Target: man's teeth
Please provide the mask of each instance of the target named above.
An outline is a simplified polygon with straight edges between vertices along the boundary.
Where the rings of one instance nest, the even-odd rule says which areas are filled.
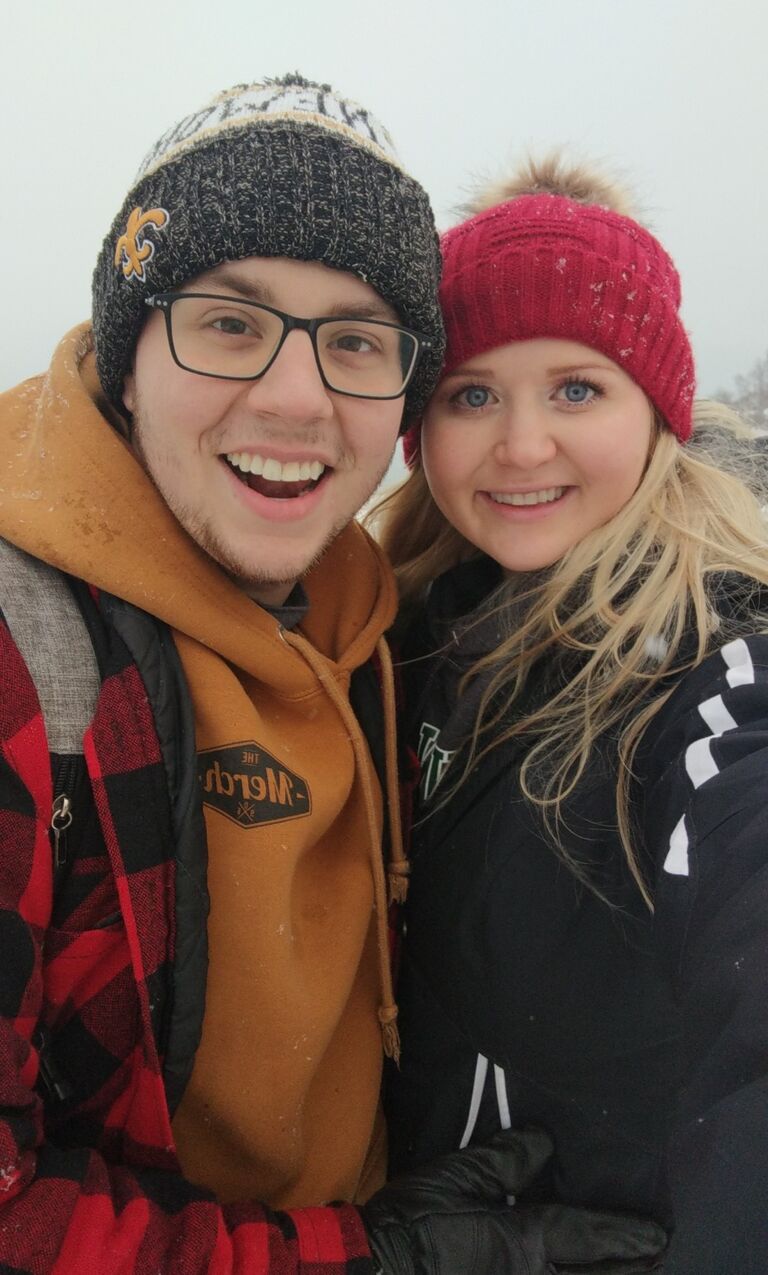
[[[253,474],[264,478],[269,481],[280,482],[317,481],[322,475],[326,466],[318,461],[292,461],[283,463],[272,458],[265,459],[257,454],[243,453],[228,453],[225,458],[231,465],[246,474]]]
[[[498,503],[517,506],[530,506],[542,503],[549,503],[560,498],[564,493],[565,487],[553,487],[539,491],[520,493],[514,493],[494,492],[490,493],[491,499]]]

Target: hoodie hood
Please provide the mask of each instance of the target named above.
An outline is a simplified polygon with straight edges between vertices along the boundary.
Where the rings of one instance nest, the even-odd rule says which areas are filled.
[[[107,420],[114,417],[98,385],[90,326],[85,324],[71,331],[57,347],[48,372],[0,395],[0,535],[44,561],[140,607],[250,673],[269,671],[269,683],[278,693],[301,694],[316,682],[304,659],[280,639],[277,622],[258,606],[195,544],[177,522],[124,441]],[[311,604],[307,627],[314,646],[347,673],[370,658],[380,634],[392,623],[396,606],[395,586],[381,551],[355,522],[342,532],[303,582]],[[342,607],[337,589],[340,577],[346,581]]]

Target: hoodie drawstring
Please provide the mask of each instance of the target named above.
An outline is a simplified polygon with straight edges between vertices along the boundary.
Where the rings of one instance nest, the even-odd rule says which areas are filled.
[[[382,1034],[384,1053],[399,1063],[400,1044],[397,1020],[398,1011],[394,996],[389,949],[387,892],[367,745],[356,717],[325,658],[298,631],[281,629],[281,637],[306,660],[336,708],[349,735],[362,788],[368,833],[368,845],[373,885],[381,1001],[378,1013]],[[380,638],[377,648],[382,664],[386,757],[387,806],[389,814],[393,852],[392,869],[397,864],[398,870],[407,878],[407,864],[403,855],[397,778],[396,722],[392,667],[388,649],[383,659],[380,647],[387,644]]]
[[[383,637],[378,640],[376,649],[381,664],[385,735],[385,757],[386,791],[390,830],[390,846],[388,872],[390,903],[404,903],[407,896],[410,865],[403,848],[403,843],[398,771],[396,705],[392,659],[387,641]]]

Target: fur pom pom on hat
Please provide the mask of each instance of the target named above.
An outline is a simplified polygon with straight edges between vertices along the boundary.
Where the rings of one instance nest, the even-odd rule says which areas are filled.
[[[539,158],[527,157],[515,173],[500,181],[479,188],[460,210],[468,218],[506,201],[525,195],[560,195],[582,204],[599,206],[629,218],[638,219],[632,196],[617,182],[594,168],[575,162],[568,162],[560,151],[556,150]]]
[[[402,167],[386,129],[364,108],[340,96],[328,85],[313,83],[296,74],[229,89],[164,133],[144,161],[102,247],[93,278],[93,323],[98,373],[107,398],[121,411],[123,385],[147,311],[145,297],[178,287],[223,262],[253,256],[281,256],[320,263],[359,276],[396,310],[402,322],[431,339],[405,398],[409,416],[420,411],[432,388],[441,364],[444,340],[437,299],[440,259],[433,214],[425,191]]]
[[[629,215],[627,197],[609,182],[581,167],[568,167],[555,156],[540,163],[530,162],[517,176],[480,196],[470,207],[474,215],[442,236],[443,276],[440,295],[448,337],[443,375],[479,354],[511,342],[546,337],[570,340],[600,351],[623,369],[643,390],[681,443],[690,437],[695,376],[691,346],[679,315],[680,279],[672,260],[655,237]],[[404,437],[405,460],[411,465],[419,449],[419,424]]]

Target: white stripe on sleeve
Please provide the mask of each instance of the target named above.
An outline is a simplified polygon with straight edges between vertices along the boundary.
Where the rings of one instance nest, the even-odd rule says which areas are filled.
[[[719,769],[712,755],[711,742],[726,732],[735,729],[738,724],[727,709],[721,695],[716,695],[701,703],[698,710],[701,717],[710,730],[711,734],[693,742],[686,751],[686,769],[693,785],[697,788],[718,773]]]
[[[712,754],[711,743],[725,733],[737,728],[738,724],[726,706],[722,695],[716,695],[702,702],[698,707],[699,714],[711,733],[691,743],[685,751],[685,764],[687,773],[694,787],[698,788],[719,773],[719,768]],[[755,683],[755,672],[747,642],[741,638],[725,645],[720,653],[727,667],[726,680],[730,688]],[[673,875],[689,875],[689,864],[688,857],[689,841],[684,816],[679,821],[671,835],[669,849],[663,869]]]
[[[730,687],[748,684],[754,684],[755,680],[754,668],[748,646],[744,639],[740,638],[728,644],[723,648],[721,653],[728,667],[726,677]]]
[[[670,846],[663,867],[666,872],[673,875],[689,876],[689,864],[688,853],[689,841],[685,823],[685,816],[682,816],[675,828],[670,839]]]

